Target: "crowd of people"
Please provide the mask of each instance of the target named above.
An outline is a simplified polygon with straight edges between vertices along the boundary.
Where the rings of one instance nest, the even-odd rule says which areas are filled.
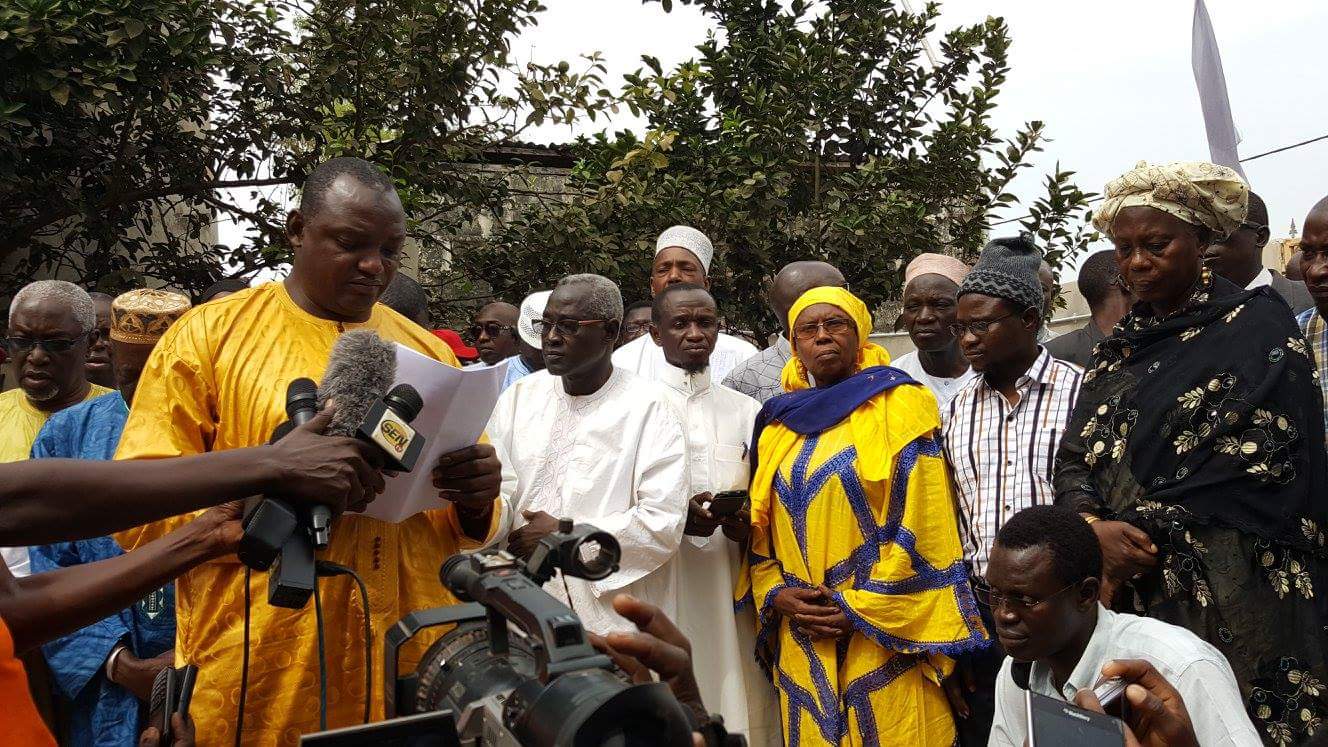
[[[363,159],[335,158],[313,170],[286,225],[293,267],[282,282],[224,281],[197,298],[147,288],[109,297],[58,280],[35,281],[12,298],[5,340],[17,388],[0,395],[0,575],[0,740],[7,744],[156,744],[143,716],[158,671],[190,663],[200,669],[188,720],[179,722],[174,743],[296,745],[303,734],[384,718],[383,682],[365,677],[388,629],[409,612],[456,602],[438,582],[438,568],[451,554],[498,547],[524,559],[567,517],[612,533],[623,548],[618,570],[599,581],[557,577],[546,586],[626,671],[653,669],[693,711],[758,745],[1024,745],[1028,738],[1025,690],[1102,711],[1090,690],[1105,677],[1128,680],[1127,741],[1150,745],[1328,744],[1328,548],[1328,197],[1305,220],[1295,279],[1261,267],[1268,208],[1232,170],[1206,163],[1140,164],[1109,184],[1093,223],[1114,245],[1085,259],[1078,284],[1093,313],[1084,328],[1053,337],[1054,275],[1030,235],[991,240],[972,266],[948,254],[922,251],[904,270],[900,321],[916,351],[893,360],[873,339],[872,300],[855,296],[841,269],[820,261],[795,261],[771,276],[766,300],[783,331],[762,350],[725,325],[724,309],[708,289],[716,248],[702,230],[673,225],[658,236],[648,288],[621,288],[598,274],[571,274],[526,297],[483,305],[464,331],[434,330],[424,288],[399,272],[407,219],[391,179]],[[381,464],[363,442],[323,435],[329,410],[269,445],[285,414],[286,383],[320,376],[340,335],[361,328],[448,365],[507,366],[485,437],[428,465],[440,503],[396,525],[357,514],[384,486]],[[319,558],[358,570],[366,591],[341,577],[320,584],[321,636],[312,613],[267,605],[265,578],[236,561],[243,497],[259,494],[335,506],[337,528]],[[320,658],[326,658],[325,711],[320,719]],[[402,668],[416,664],[423,648],[406,650]]]

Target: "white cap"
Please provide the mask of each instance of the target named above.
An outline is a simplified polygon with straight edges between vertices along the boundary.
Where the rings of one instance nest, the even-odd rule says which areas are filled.
[[[683,225],[677,225],[665,230],[657,239],[655,252],[656,256],[665,249],[672,247],[680,247],[692,253],[700,261],[707,276],[714,254],[714,249],[712,243],[704,233],[692,227]]]
[[[541,335],[535,332],[533,325],[534,321],[541,318],[551,295],[553,291],[541,291],[530,294],[523,300],[520,306],[517,324],[518,333],[522,340],[532,347],[541,348]]]

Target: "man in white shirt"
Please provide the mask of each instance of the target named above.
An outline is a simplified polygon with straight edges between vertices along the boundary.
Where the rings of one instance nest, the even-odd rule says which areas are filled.
[[[1215,648],[1186,629],[1156,620],[1107,610],[1098,603],[1103,558],[1096,536],[1084,519],[1068,507],[1047,505],[1028,507],[1003,525],[990,554],[985,587],[979,589],[978,600],[992,609],[997,637],[1008,654],[997,680],[995,716],[988,747],[1022,747],[1027,737],[1024,689],[1070,702],[1078,691],[1097,685],[1104,665],[1114,660],[1139,659],[1147,661],[1180,695],[1191,718],[1198,744],[1208,747],[1239,746],[1257,747],[1261,740],[1248,716],[1229,662]]]
[[[682,225],[669,228],[658,237],[651,276],[651,297],[658,295],[664,288],[681,283],[690,283],[709,289],[708,273],[715,250],[708,237],[697,229]],[[660,371],[669,366],[661,349],[650,336],[644,335],[619,348],[613,356],[614,367],[631,371],[649,379],[658,380]],[[718,384],[741,362],[757,354],[755,346],[737,337],[720,333],[710,360],[710,370],[713,381]]]
[[[685,534],[677,561],[679,591],[677,624],[692,643],[692,659],[704,702],[723,715],[728,731],[746,734],[751,745],[780,744],[777,695],[772,685],[759,670],[754,658],[756,621],[750,608],[735,616],[732,601],[741,548],[748,527],[745,518],[715,517],[705,508],[714,495],[724,491],[746,490],[750,480],[748,452],[755,419],[762,406],[754,399],[712,382],[708,366],[718,333],[718,310],[712,295],[699,285],[679,284],[664,289],[654,298],[651,333],[670,365],[661,371],[661,382],[667,386],[669,398],[682,415],[687,444],[690,505]]]
[[[1266,203],[1251,190],[1245,220],[1224,240],[1211,244],[1204,257],[1205,263],[1216,273],[1240,287],[1250,290],[1270,285],[1291,308],[1293,315],[1299,315],[1313,306],[1313,300],[1304,282],[1293,280],[1263,266],[1263,250],[1271,236]]]
[[[563,516],[595,526],[615,536],[623,549],[619,571],[599,581],[555,577],[545,588],[576,611],[586,630],[599,634],[636,629],[612,609],[611,598],[624,591],[661,608],[670,617],[677,615],[675,570],[670,562],[679,549],[687,513],[687,458],[681,420],[661,386],[613,366],[611,356],[624,313],[621,295],[612,281],[597,275],[571,275],[559,282],[534,326],[541,336],[545,369],[519,379],[501,395],[487,430],[503,466],[502,497],[508,502],[515,526],[508,537],[508,549],[524,559]]]
[[[917,349],[894,360],[891,365],[907,373],[915,380],[930,389],[935,396],[942,418],[948,414],[948,405],[955,395],[975,374],[950,327],[956,320],[958,289],[971,268],[957,258],[935,253],[922,253],[906,267],[900,322]]]

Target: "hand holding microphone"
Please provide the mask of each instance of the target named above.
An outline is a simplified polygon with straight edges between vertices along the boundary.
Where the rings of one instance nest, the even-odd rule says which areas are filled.
[[[292,430],[269,447],[274,461],[283,475],[283,490],[273,495],[296,505],[310,507],[319,505],[326,506],[334,517],[344,510],[361,511],[385,486],[384,478],[374,466],[374,447],[354,438],[323,435],[337,414],[337,406],[333,404]]]

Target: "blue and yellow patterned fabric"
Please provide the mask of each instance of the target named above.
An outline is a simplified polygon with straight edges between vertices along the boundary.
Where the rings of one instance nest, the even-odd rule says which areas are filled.
[[[758,605],[757,655],[778,687],[785,742],[791,745],[951,745],[957,736],[950,708],[940,683],[953,669],[953,656],[988,645],[963,562],[953,495],[939,442],[940,419],[933,394],[901,371],[860,358],[861,371],[832,386],[794,391],[769,401],[758,420],[756,463],[750,491],[752,528],[748,573],[737,591],[738,598]],[[813,639],[785,620],[772,604],[778,592],[788,587],[829,589],[831,599],[852,623],[853,633],[838,639]],[[821,289],[816,302],[841,303]]]

